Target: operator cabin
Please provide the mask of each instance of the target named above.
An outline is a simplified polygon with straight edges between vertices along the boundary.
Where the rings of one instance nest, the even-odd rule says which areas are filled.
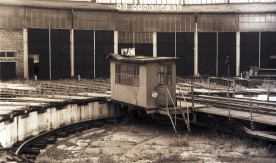
[[[110,61],[110,65],[111,95],[111,100],[118,103],[122,103],[128,105],[149,110],[158,108],[158,106],[165,106],[167,101],[167,105],[172,106],[174,101],[176,104],[176,61],[179,58],[171,57],[157,57],[135,56],[124,56],[117,54],[111,54],[107,57]]]

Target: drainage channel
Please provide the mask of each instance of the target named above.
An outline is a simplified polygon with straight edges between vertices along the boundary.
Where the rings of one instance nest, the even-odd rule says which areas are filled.
[[[33,163],[36,159],[36,158],[40,153],[40,149],[44,149],[48,146],[46,145],[55,144],[58,138],[64,138],[74,134],[80,133],[86,130],[92,129],[93,128],[97,128],[101,129],[105,127],[106,125],[115,124],[119,123],[123,117],[123,116],[112,117],[99,119],[85,121],[70,125],[59,127],[61,128],[54,129],[50,131],[42,133],[25,141],[16,143],[13,146],[14,149],[16,149],[15,153],[10,153],[6,158],[8,161]]]

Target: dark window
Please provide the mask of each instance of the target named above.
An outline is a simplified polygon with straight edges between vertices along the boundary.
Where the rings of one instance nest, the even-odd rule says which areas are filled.
[[[130,86],[139,87],[139,65],[131,64],[116,64],[115,75],[115,83],[117,84]]]
[[[14,52],[7,52],[7,57],[15,57],[15,56]]]
[[[0,52],[0,57],[5,57],[5,52]]]
[[[172,85],[172,65],[159,65],[159,77],[158,84],[161,85]]]
[[[0,57],[15,57],[15,52],[7,52],[3,51],[5,52],[0,52]]]

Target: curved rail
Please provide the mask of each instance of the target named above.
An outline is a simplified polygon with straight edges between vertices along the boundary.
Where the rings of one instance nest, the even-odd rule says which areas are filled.
[[[17,149],[15,153],[17,155],[27,154],[25,156],[31,163],[41,151],[39,150],[44,148],[49,144],[54,144],[57,139],[57,137],[66,137],[72,134],[84,131],[85,130],[93,128],[93,127],[98,128],[103,126],[108,123],[110,124],[113,123],[117,123],[118,119],[117,118],[123,117],[121,116],[117,116],[113,117],[110,117],[106,118],[89,120],[80,122],[74,124],[63,126],[59,128],[51,130],[52,131],[45,132],[29,139],[23,142]],[[49,141],[49,138],[52,138],[52,142],[47,141],[47,138]],[[40,147],[33,147],[33,145],[39,146],[40,144]],[[44,142],[41,141],[45,140],[44,141]]]

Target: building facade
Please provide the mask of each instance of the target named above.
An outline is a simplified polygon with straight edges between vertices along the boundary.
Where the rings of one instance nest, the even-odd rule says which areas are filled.
[[[52,79],[69,78],[79,75],[84,78],[109,77],[109,65],[105,57],[110,53],[119,53],[121,48],[135,48],[137,55],[177,57],[181,59],[176,64],[177,76],[196,76],[200,75],[221,76],[227,76],[225,61],[227,56],[231,56],[230,71],[230,76],[239,76],[244,71],[248,71],[250,66],[272,69],[276,69],[276,2],[268,3],[237,3],[218,4],[206,5],[198,5],[186,4],[181,1],[170,4],[154,4],[150,1],[137,3],[130,2],[120,3],[80,2],[42,1],[28,0],[24,1],[14,0],[8,1],[0,0],[0,63],[1,79],[20,78],[32,79],[36,75],[40,79]]]

